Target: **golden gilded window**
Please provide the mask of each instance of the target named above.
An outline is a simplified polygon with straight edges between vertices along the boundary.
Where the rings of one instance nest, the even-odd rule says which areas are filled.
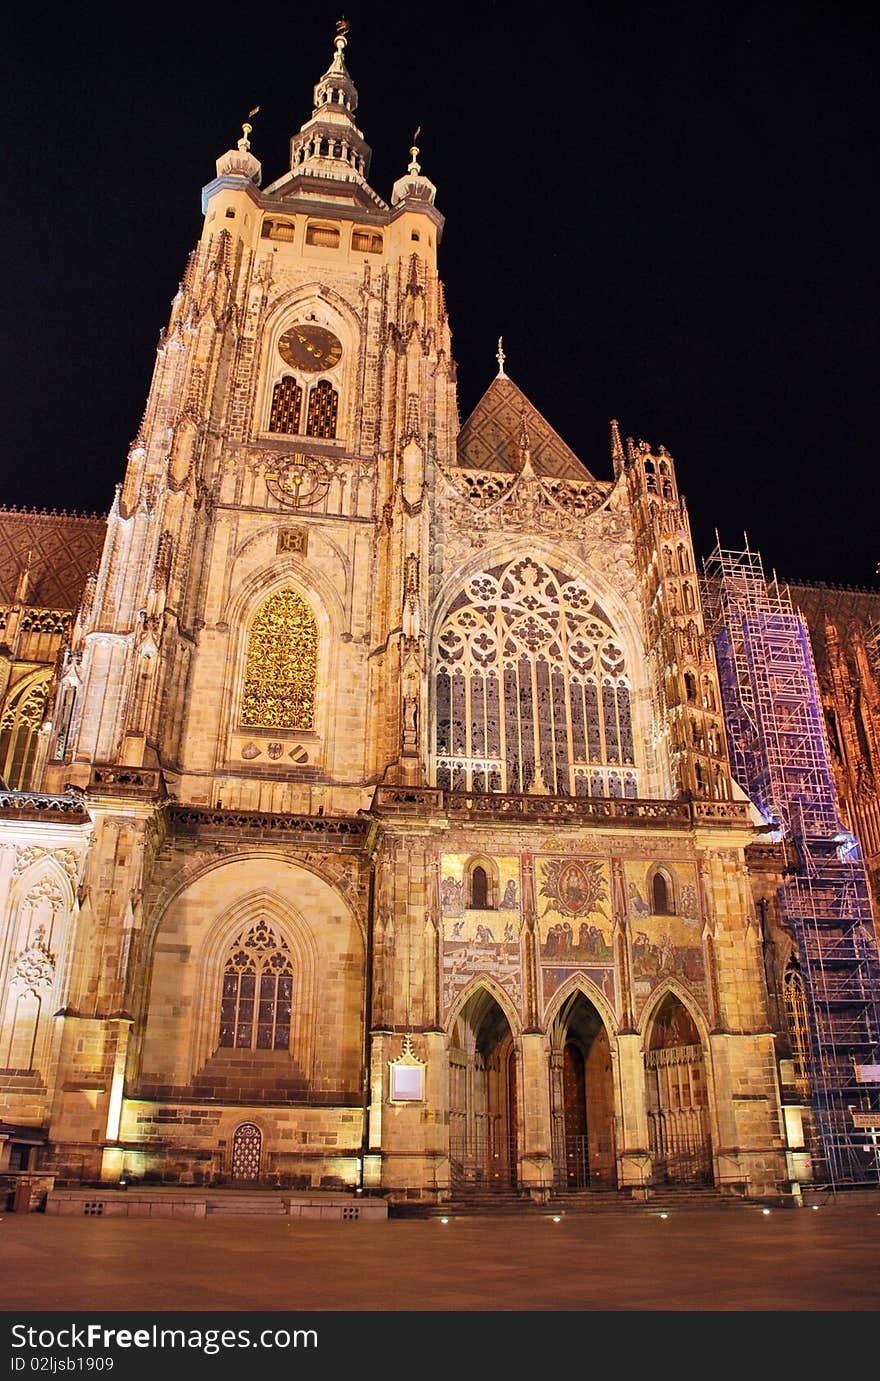
[[[307,730],[314,728],[318,643],[318,629],[314,614],[307,602],[292,589],[283,589],[269,597],[258,610],[250,626],[240,721],[243,726]]]
[[[307,435],[320,438],[335,438],[338,407],[338,395],[328,380],[321,380],[311,389],[308,406]]]
[[[302,388],[292,377],[286,376],[274,386],[269,426],[271,432],[294,434],[299,431],[302,399]]]

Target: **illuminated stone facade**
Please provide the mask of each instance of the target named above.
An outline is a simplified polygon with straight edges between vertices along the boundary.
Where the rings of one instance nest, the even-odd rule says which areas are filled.
[[[204,191],[204,224],[161,339],[146,412],[108,521],[103,555],[67,633],[49,698],[39,773],[2,797],[0,879],[4,933],[0,1108],[8,1128],[38,1128],[46,1143],[33,1156],[61,1182],[132,1181],[338,1187],[437,1200],[483,1186],[545,1197],[593,1187],[643,1193],[660,1184],[705,1183],[758,1196],[784,1191],[813,1172],[797,1119],[782,1114],[777,1059],[790,1056],[783,992],[765,984],[777,940],[772,904],[785,859],[730,776],[713,646],[706,632],[688,518],[668,452],[612,434],[607,480],[593,477],[500,366],[481,403],[460,428],[450,330],[436,264],[443,223],[416,149],[388,204],[374,192],[340,33],[331,65],[315,88],[314,114],[291,142],[291,169],[265,190],[246,132]]]

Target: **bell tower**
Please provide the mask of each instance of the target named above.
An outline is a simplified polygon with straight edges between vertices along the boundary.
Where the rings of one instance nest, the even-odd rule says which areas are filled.
[[[145,412],[113,504],[101,567],[86,594],[62,668],[45,785],[87,787],[97,766],[161,772],[168,792],[196,806],[346,815],[368,805],[377,781],[420,781],[426,738],[424,643],[430,476],[436,452],[452,454],[458,423],[450,334],[436,261],[443,222],[414,137],[408,167],[387,202],[369,185],[370,149],[355,121],[359,96],[346,66],[347,24],[338,22],[331,63],[314,87],[312,114],[290,140],[290,168],[267,187],[251,144],[253,110],[202,193],[203,226],[161,336]]]

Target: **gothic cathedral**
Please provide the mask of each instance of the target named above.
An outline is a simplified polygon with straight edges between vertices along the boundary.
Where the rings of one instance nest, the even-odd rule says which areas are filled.
[[[595,478],[507,374],[500,342],[497,373],[465,425],[459,423],[451,333],[437,263],[444,222],[416,147],[387,204],[373,189],[341,27],[310,118],[291,139],[290,169],[264,189],[248,126],[203,193],[204,225],[162,334],[147,406],[98,549],[85,530],[81,593],[62,622],[31,620],[24,632],[56,643],[26,664],[19,699],[45,669],[46,717],[21,744],[0,810],[0,1117],[56,1184],[158,1183],[332,1189],[433,1202],[492,1187],[539,1199],[591,1188],[648,1195],[656,1186],[699,1183],[758,1198],[810,1181],[825,1154],[807,1083],[809,1013],[789,982],[798,939],[776,904],[791,852],[731,763],[716,645],[672,456],[611,427],[608,478]]]

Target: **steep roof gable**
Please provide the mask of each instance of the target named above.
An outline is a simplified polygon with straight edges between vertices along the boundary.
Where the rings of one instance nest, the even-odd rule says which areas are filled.
[[[460,431],[457,446],[458,465],[464,468],[516,474],[523,466],[521,439],[527,437],[532,467],[539,476],[583,482],[595,479],[573,452],[512,380],[502,373],[493,380]]]

